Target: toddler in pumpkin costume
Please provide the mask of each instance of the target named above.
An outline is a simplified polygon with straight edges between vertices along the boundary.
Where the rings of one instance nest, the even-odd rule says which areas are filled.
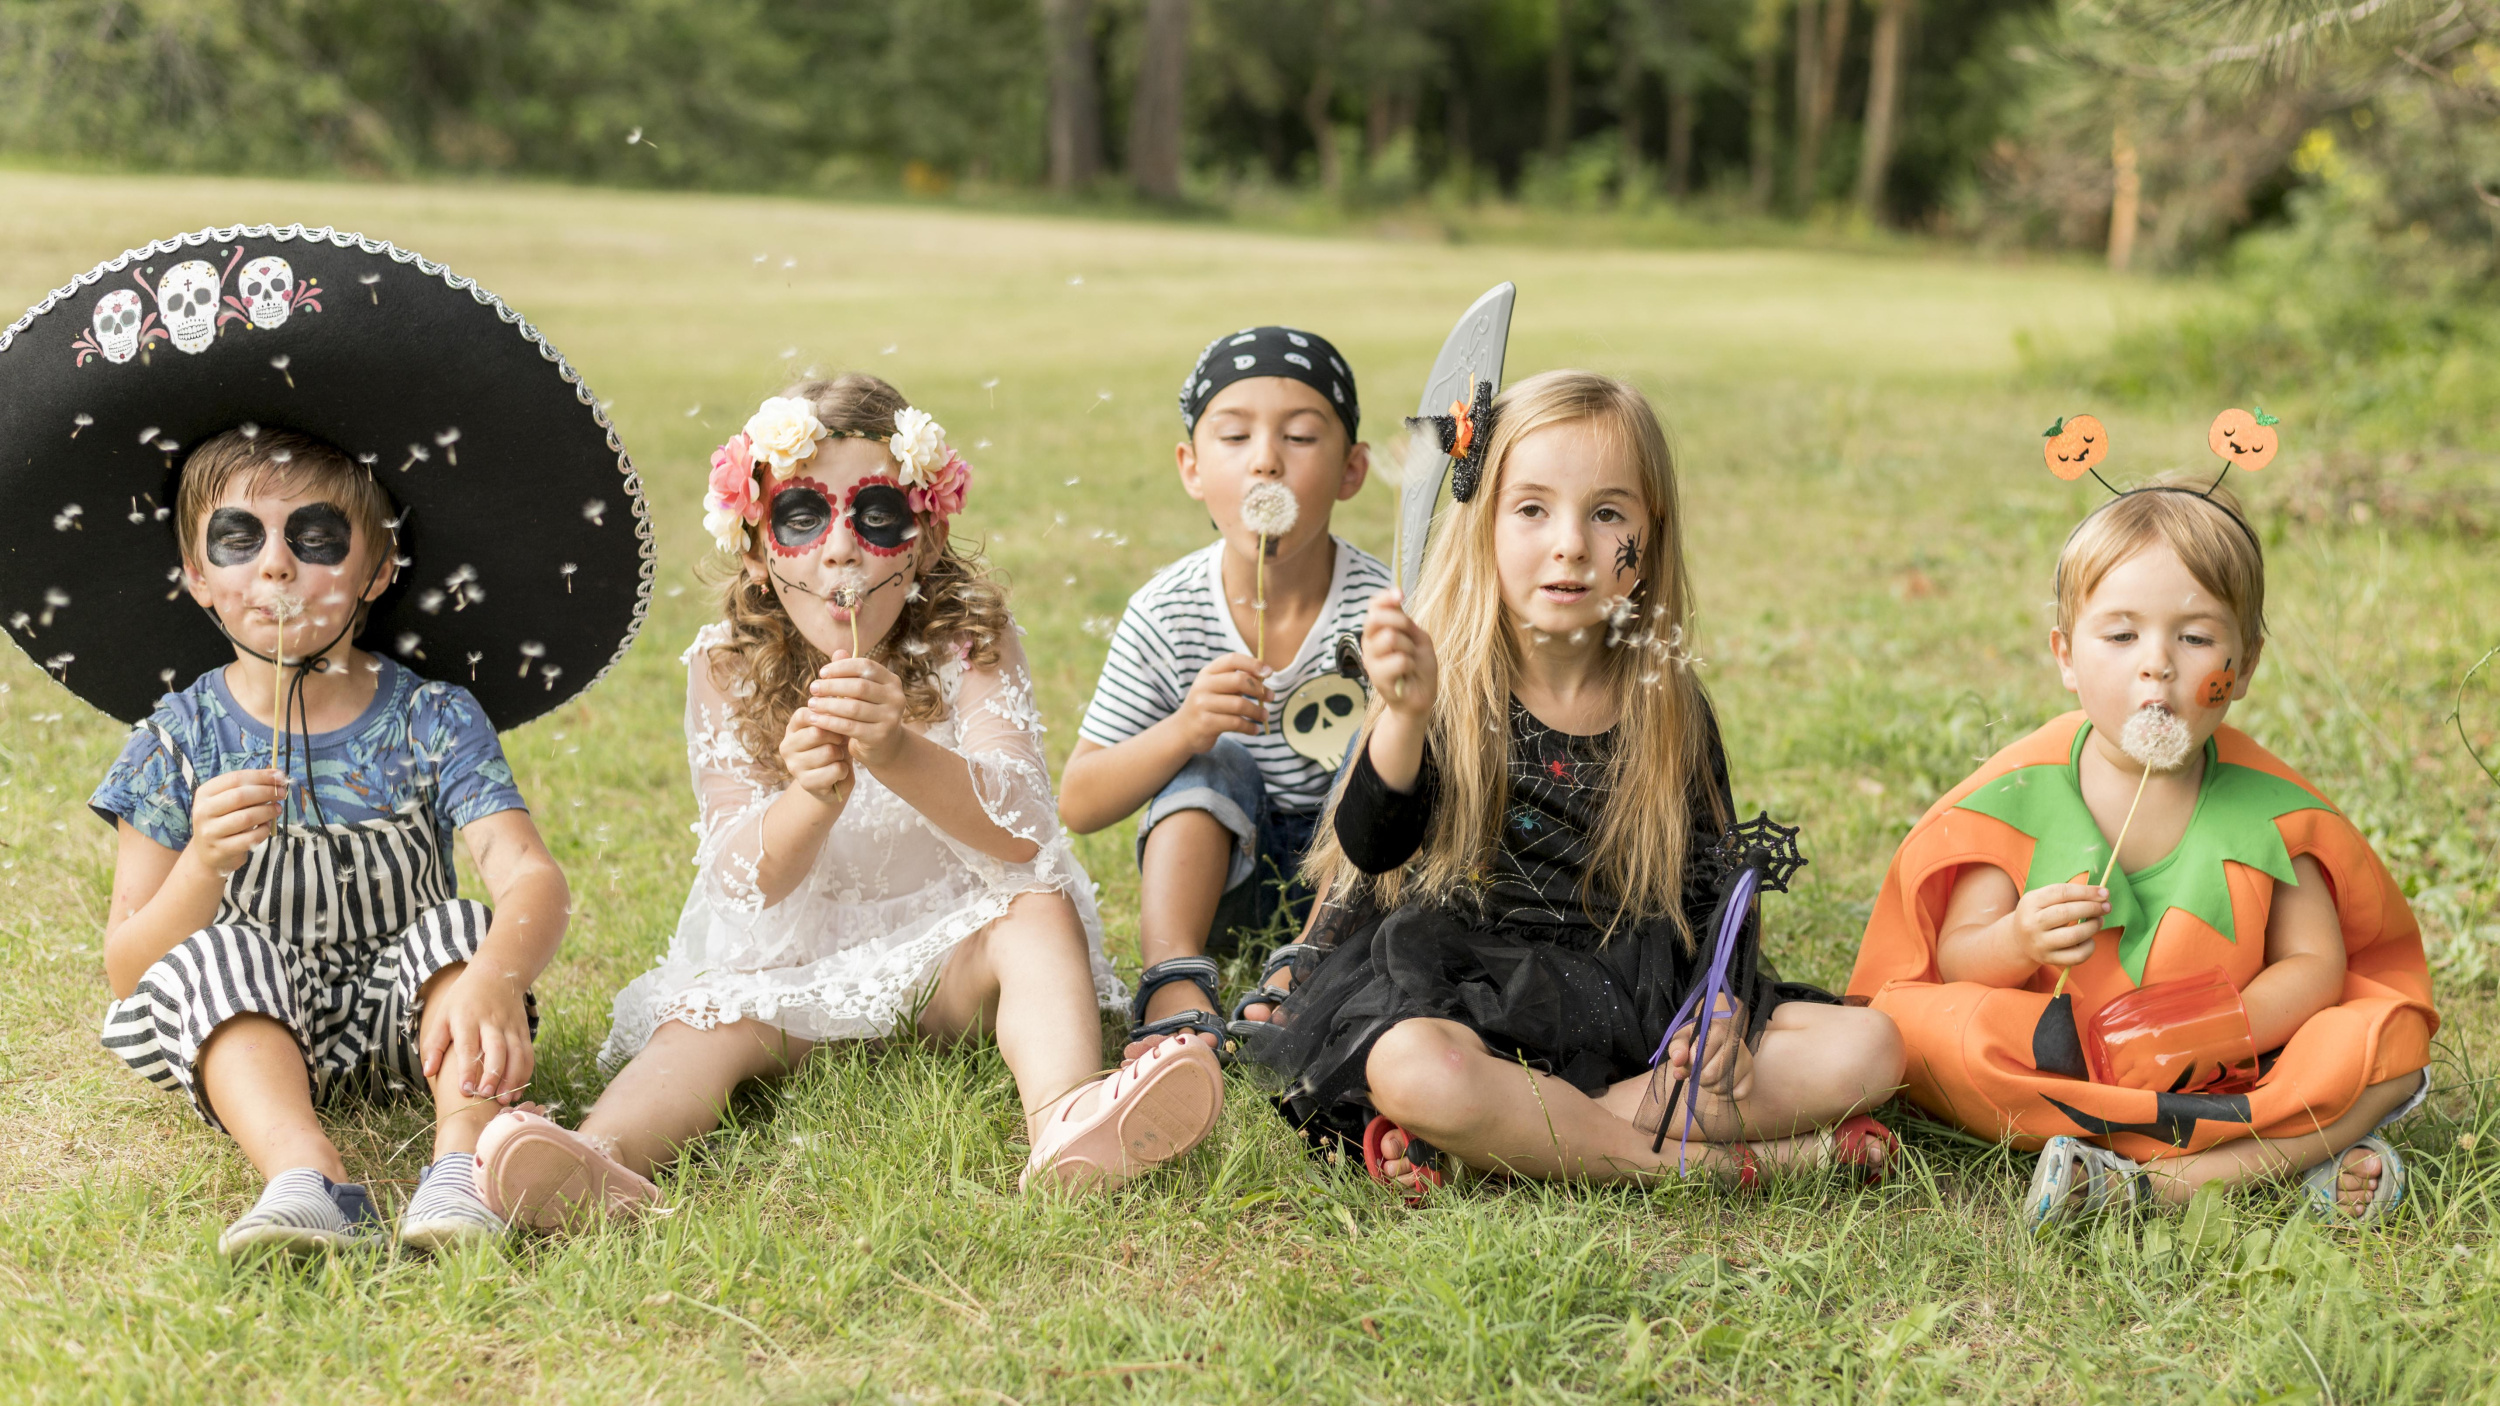
[[[2373,1131],[2421,1103],[2436,1016],[2418,926],[2385,866],[2323,792],[2224,719],[2249,689],[2263,641],[2263,557],[2257,539],[2220,485],[2158,483],[2120,495],[2080,523],[2060,556],[2054,650],[2064,684],[2082,705],[2005,748],[1933,805],[1907,836],[1888,871],[1849,983],[1849,997],[1893,1016],[1908,1043],[1907,1098],[1976,1135],[2042,1149],[2024,1212],[2034,1228],[2109,1207],[2186,1199],[2203,1183],[2301,1175],[2319,1209],[2376,1218],[2402,1199],[2403,1162]]]

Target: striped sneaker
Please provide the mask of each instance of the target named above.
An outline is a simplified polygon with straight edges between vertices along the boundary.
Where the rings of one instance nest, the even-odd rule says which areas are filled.
[[[428,1252],[499,1238],[507,1231],[506,1223],[490,1210],[476,1190],[473,1153],[446,1153],[423,1171],[418,1188],[403,1209],[398,1226],[401,1244]]]
[[[272,1177],[254,1206],[222,1233],[217,1244],[221,1254],[233,1258],[264,1251],[299,1253],[352,1246],[368,1239],[378,1232],[381,1225],[365,1186],[352,1183],[334,1183],[314,1168],[295,1168]]]

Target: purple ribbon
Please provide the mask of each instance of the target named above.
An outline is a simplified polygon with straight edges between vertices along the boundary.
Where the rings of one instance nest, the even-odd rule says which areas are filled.
[[[1761,878],[1760,870],[1748,866],[1737,876],[1716,934],[1715,947],[1708,970],[1668,1024],[1650,1064],[1654,1070],[1665,1057],[1673,1035],[1688,1023],[1695,1026],[1691,1078],[1695,1085],[1694,1097],[1686,1099],[1684,1125],[1679,1136],[1678,1174],[1685,1172],[1691,1133],[1695,1122],[1699,1075],[1719,999],[1728,995],[1727,971],[1742,928],[1752,908]],[[1659,1142],[1663,1144],[1664,1120],[1671,1112],[1685,1081],[1679,1079],[1669,1094],[1663,1113]]]

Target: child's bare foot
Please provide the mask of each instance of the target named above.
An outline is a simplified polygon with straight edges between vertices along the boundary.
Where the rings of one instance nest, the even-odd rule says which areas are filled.
[[[1384,1117],[1375,1117],[1366,1128],[1365,1151],[1366,1165],[1376,1179],[1403,1191],[1410,1202],[1420,1202],[1424,1195],[1444,1182],[1439,1152],[1409,1134],[1403,1127]]]

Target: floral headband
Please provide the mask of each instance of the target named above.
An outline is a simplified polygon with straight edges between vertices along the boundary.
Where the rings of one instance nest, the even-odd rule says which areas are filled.
[[[780,484],[795,477],[824,440],[840,437],[876,440],[886,443],[898,467],[892,477],[878,475],[854,487],[845,506],[855,536],[866,549],[884,556],[900,553],[919,529],[892,508],[907,508],[909,515],[943,523],[963,509],[971,467],[947,442],[943,428],[929,414],[908,406],[895,413],[892,435],[831,429],[818,420],[809,401],[792,396],[765,399],[739,433],[714,451],[706,494],[704,526],[723,551],[743,554],[751,545],[750,529],[763,521]],[[773,528],[777,548],[788,534],[777,520]],[[793,514],[795,531],[804,531],[807,514]],[[823,535],[821,525],[808,540]]]

